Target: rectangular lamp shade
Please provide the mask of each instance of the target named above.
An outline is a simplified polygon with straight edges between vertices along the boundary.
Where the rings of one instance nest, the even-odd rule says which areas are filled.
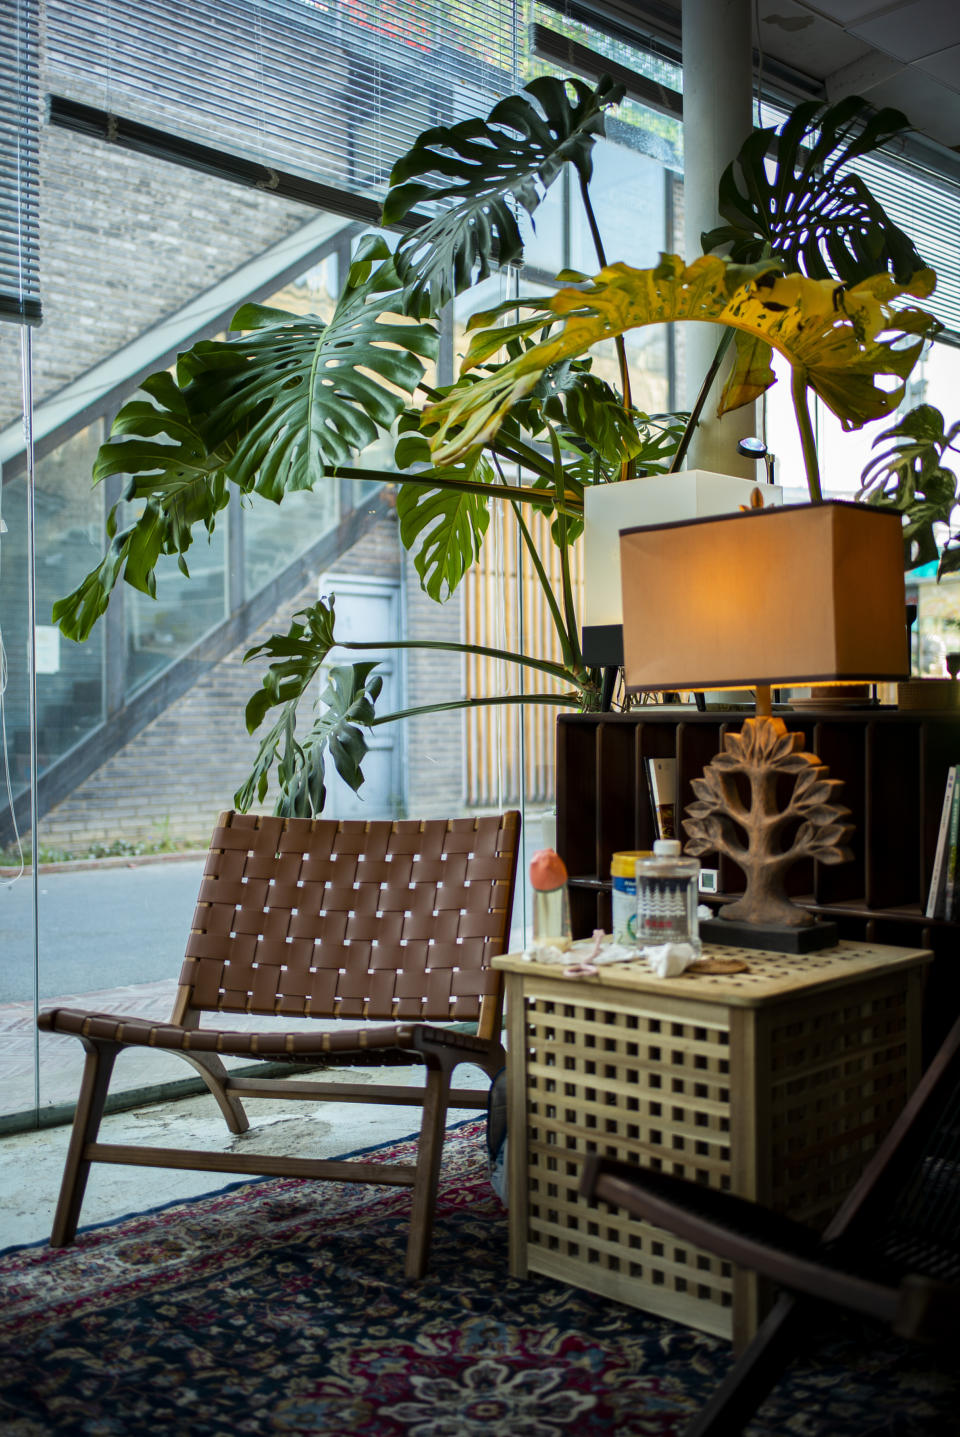
[[[620,533],[625,675],[628,690],[699,690],[825,682],[890,681],[909,676],[901,518],[898,514],[849,503],[831,502],[815,505],[792,505],[700,520],[629,529]]]
[[[641,524],[645,526],[736,512],[757,497],[757,481],[703,470],[686,470],[676,473],[585,487],[584,494],[584,623],[582,633],[582,651],[585,663],[592,666],[623,665],[620,531]],[[782,501],[781,486],[764,484],[759,489],[766,506]]]

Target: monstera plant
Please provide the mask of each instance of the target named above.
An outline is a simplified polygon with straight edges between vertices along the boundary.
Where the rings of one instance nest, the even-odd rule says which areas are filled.
[[[250,777],[235,798],[242,809],[264,799],[274,774],[280,813],[314,813],[323,809],[328,758],[353,789],[361,785],[367,730],[401,715],[376,712],[381,680],[369,659],[329,668],[326,688],[314,702],[315,682],[332,648],[428,647],[498,657],[558,682],[562,692],[463,698],[444,707],[513,702],[599,707],[603,677],[582,660],[569,554],[581,530],[585,487],[678,468],[699,414],[650,416],[634,408],[623,335],[634,326],[682,320],[714,323],[721,333],[717,363],[734,336],[738,355],[721,401],[724,410],[752,400],[774,382],[769,356],[775,347],[789,362],[812,500],[820,498],[815,451],[806,405],[810,388],[850,427],[893,413],[932,319],[902,297],[928,294],[933,280],[915,249],[846,166],[906,127],[897,111],[872,115],[858,99],[834,107],[800,106],[780,130],[752,134],[720,187],[721,228],[704,238],[705,249],[728,246],[727,256],[665,257],[649,271],[608,260],[590,197],[593,147],[622,91],[605,77],[593,89],[574,79],[539,78],[480,118],[426,131],[395,167],[382,213],[385,226],[407,228],[393,248],[381,233],[363,238],[330,322],[247,304],[234,316],[229,339],[199,342],[122,409],[95,463],[94,478],[129,475],[124,500],[139,510],[132,524],[119,528],[120,505],[109,514],[107,555],[76,591],[56,604],[53,617],[70,639],[85,640],[120,580],[153,595],[159,556],[176,554],[182,571],[196,532],[212,532],[233,491],[280,503],[291,492],[370,473],[350,468],[358,455],[386,432],[394,436],[399,532],[427,593],[440,602],[453,592],[482,549],[493,500],[510,505],[557,631],[559,659],[456,643],[338,642],[333,595],[296,615],[290,629],[252,651],[270,660],[245,713],[251,733],[268,723]],[[425,383],[426,364],[436,356],[442,307],[501,266],[522,262],[521,212],[532,217],[565,167],[579,187],[598,262],[595,276],[562,272],[550,299],[518,297],[472,321],[477,330],[455,384],[438,387]],[[547,514],[562,579],[555,594],[529,520],[535,510]],[[593,349],[613,339],[620,377],[614,386],[593,371]]]
[[[864,467],[859,497],[876,506],[896,510],[904,516],[905,565],[908,569],[938,561],[937,577],[960,570],[960,535],[956,531],[959,498],[957,475],[946,462],[951,452],[960,456],[960,420],[947,427],[943,414],[932,405],[922,404],[907,413],[873,442],[875,448],[891,441]],[[946,541],[938,544],[938,534],[947,533]]]

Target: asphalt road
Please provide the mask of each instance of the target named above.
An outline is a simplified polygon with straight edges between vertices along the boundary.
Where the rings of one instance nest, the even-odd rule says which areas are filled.
[[[39,885],[40,998],[45,1000],[133,983],[177,977],[194,909],[204,860],[196,858],[126,866],[40,874]],[[26,1001],[33,997],[33,893],[29,873],[12,885],[0,879],[0,1002]]]

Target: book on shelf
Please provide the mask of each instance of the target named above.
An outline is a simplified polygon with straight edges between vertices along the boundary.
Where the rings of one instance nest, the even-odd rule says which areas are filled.
[[[924,915],[929,918],[944,916],[946,904],[946,885],[949,855],[949,840],[954,799],[957,792],[957,776],[958,766],[954,765],[948,771],[945,786],[931,881]]]
[[[942,905],[938,908],[936,916],[941,916],[952,922],[958,915],[957,886],[959,875],[958,869],[958,841],[960,841],[960,783],[955,779],[953,790],[945,861],[944,896]]]
[[[659,839],[674,839],[678,837],[676,790],[676,760],[672,758],[646,758],[648,785],[651,799],[655,836]]]

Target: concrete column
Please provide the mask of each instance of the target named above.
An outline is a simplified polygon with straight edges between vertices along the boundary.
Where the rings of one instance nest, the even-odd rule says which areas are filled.
[[[720,222],[717,199],[720,176],[734,158],[752,128],[752,0],[682,0],[684,118],[684,253],[688,263],[702,253],[701,235]],[[756,433],[755,405],[746,406],[718,420],[715,413],[729,361],[713,386],[687,457],[686,466],[751,478],[757,477],[757,464],[736,454],[738,439]],[[723,331],[716,325],[694,322],[684,325],[686,408],[692,408]]]

